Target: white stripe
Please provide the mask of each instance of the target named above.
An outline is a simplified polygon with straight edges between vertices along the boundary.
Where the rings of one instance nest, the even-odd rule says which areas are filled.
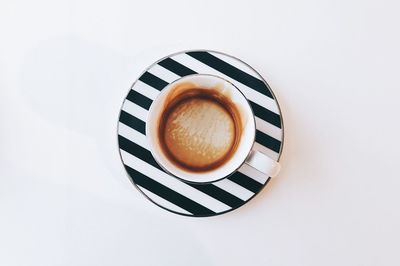
[[[128,139],[146,149],[148,149],[149,146],[148,143],[146,136],[135,130],[124,124],[120,122],[119,121],[118,130],[118,134]]]
[[[148,110],[145,109],[140,106],[136,105],[135,103],[131,102],[127,99],[126,99],[123,105],[122,110],[142,120],[142,121],[146,121],[147,120],[147,116]]]
[[[193,214],[176,205],[162,198],[150,191],[141,186],[137,185],[145,194],[147,196],[153,200],[155,202],[163,207],[176,212],[186,214],[191,215]]]
[[[215,212],[222,212],[231,209],[229,206],[198,190],[169,175],[166,173],[156,168],[144,161],[120,149],[122,159],[124,163],[130,167],[142,173],[144,173],[150,178],[163,185],[168,187],[173,190],[202,205]]]
[[[262,80],[262,79],[258,73],[246,64],[235,58],[222,54],[214,52],[208,52],[218,58],[235,67],[252,76],[258,79]]]
[[[274,125],[269,123],[264,120],[260,119],[259,117],[255,117],[256,126],[257,130],[258,130],[276,139],[281,141],[282,139],[282,129],[277,127]]]
[[[275,101],[272,99],[245,85],[216,70],[201,62],[193,58],[186,54],[182,53],[182,54],[175,55],[171,58],[198,73],[208,74],[212,74],[217,75],[229,81],[238,87],[248,99],[273,112],[279,115],[279,110]]]
[[[239,198],[245,201],[247,200],[254,195],[254,193],[239,185],[228,179],[223,179],[223,180],[213,183],[216,186],[222,189]]]
[[[135,83],[135,84],[132,89],[143,95],[152,100],[153,100],[157,97],[160,92],[160,91],[139,80]]]
[[[147,71],[160,78],[169,83],[170,83],[180,78],[180,76],[159,65],[157,64],[155,64]]]
[[[255,149],[265,154],[271,158],[275,160],[277,160],[279,158],[279,154],[276,152],[256,142],[254,144],[254,149]]]
[[[252,167],[247,164],[243,164],[238,171],[260,183],[261,185],[263,184],[267,181],[268,177],[268,176],[264,174]]]

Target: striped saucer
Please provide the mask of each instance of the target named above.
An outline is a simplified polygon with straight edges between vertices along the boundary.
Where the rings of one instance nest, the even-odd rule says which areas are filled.
[[[177,214],[198,217],[212,216],[222,214],[233,210],[243,205],[259,193],[268,182],[270,178],[245,164],[236,172],[225,179],[208,184],[198,184],[188,183],[171,176],[158,165],[149,150],[145,134],[145,128],[147,113],[152,102],[164,87],[170,83],[184,76],[194,74],[210,74],[219,76],[229,81],[242,91],[248,100],[256,117],[256,141],[254,148],[268,155],[275,160],[279,160],[283,144],[283,125],[279,105],[270,87],[256,71],[244,62],[234,57],[219,52],[202,50],[196,50],[172,54],[158,61],[149,67],[138,79],[131,88],[123,103],[120,113],[118,127],[118,140],[121,159],[128,174],[135,185],[150,201],[167,210]]]

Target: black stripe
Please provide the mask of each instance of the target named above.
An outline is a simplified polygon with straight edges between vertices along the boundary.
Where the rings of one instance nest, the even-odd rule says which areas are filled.
[[[249,102],[256,116],[280,128],[281,128],[281,120],[279,115],[263,107],[256,103],[249,100]],[[171,71],[180,76],[185,76],[191,74],[196,74],[198,73],[189,68],[181,64],[170,58],[167,58],[162,61],[157,63]],[[212,55],[205,52],[189,52],[188,54],[192,56],[198,53],[205,53],[213,57]],[[265,88],[265,91],[270,91],[261,80]],[[219,60],[221,59],[214,57]]]
[[[281,128],[281,120],[279,115],[249,100],[250,104],[251,105],[255,115],[264,120],[280,128]],[[192,74],[196,74],[198,73],[189,68],[181,64],[170,58],[167,58],[162,61],[157,63],[178,75],[182,77],[188,75]],[[202,52],[189,52],[188,54],[192,56],[198,53],[204,53]],[[262,81],[265,88],[263,91],[269,91],[269,90]],[[207,53],[209,55],[213,57],[212,55]],[[219,60],[221,59],[216,58]]]
[[[196,51],[194,52],[188,52],[187,54],[192,57],[213,68],[236,80],[257,91],[273,99],[275,99],[269,89],[262,80],[258,79],[235,67],[222,60],[207,52],[203,51]]]
[[[144,161],[148,163],[161,170],[163,170],[162,169],[155,160],[152,155],[151,152],[137,144],[131,141],[120,135],[118,137],[119,145],[120,149],[121,149]]]
[[[281,142],[262,132],[258,130],[256,132],[256,142],[257,142],[262,145],[267,147],[272,150],[278,153],[280,152],[281,144]]]
[[[214,198],[220,201],[233,208],[236,208],[241,205],[245,202],[241,199],[218,187],[212,184],[200,184],[186,183],[189,185],[197,189]]]
[[[231,207],[236,207],[244,203],[241,199],[223,190],[212,184],[201,184],[186,183],[189,185],[220,201]],[[129,140],[124,137],[119,135],[118,137],[119,141],[119,147],[123,150],[144,161],[159,169],[160,170],[165,172],[158,164],[154,159],[151,154],[151,152],[137,144]]]
[[[249,100],[249,102],[255,115],[256,116],[263,120],[272,124],[278,127],[279,128],[281,128],[281,122],[280,115],[277,114],[261,106],[256,103]]]
[[[138,79],[145,83],[149,85],[158,90],[162,90],[164,87],[168,85],[168,82],[167,82],[152,74],[148,72],[146,72]]]
[[[125,165],[125,168],[130,176],[136,184],[148,190],[164,199],[197,216],[207,216],[214,215],[215,212],[186,197],[171,189],[161,184],[141,173],[130,167]]]
[[[259,192],[262,188],[263,184],[260,183],[242,173],[238,171],[237,171],[229,177],[228,178],[228,179],[241,186],[255,193]]]
[[[122,110],[121,111],[119,121],[124,124],[128,126],[145,135],[145,122],[141,120]]]
[[[193,74],[197,74],[198,73],[181,64],[170,58],[167,58],[157,63],[160,65],[174,73],[182,77],[183,76],[185,76]]]
[[[147,110],[150,108],[152,101],[152,100],[141,94],[131,89],[127,97],[126,97],[129,101],[133,102],[138,105],[142,107]]]

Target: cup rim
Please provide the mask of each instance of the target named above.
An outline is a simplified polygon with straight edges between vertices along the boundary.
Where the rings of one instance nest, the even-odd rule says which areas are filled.
[[[245,164],[246,160],[250,154],[254,147],[256,132],[256,125],[255,116],[253,110],[249,101],[242,91],[234,84],[226,79],[217,75],[196,73],[197,74],[190,74],[179,78],[173,81],[163,88],[154,100],[151,105],[148,112],[146,120],[146,124],[145,129],[146,137],[149,141],[150,148],[149,150],[152,156],[158,165],[171,176],[180,180],[187,183],[196,184],[209,184],[220,181],[230,176],[236,172]],[[159,162],[156,154],[155,156],[154,148],[150,139],[150,134],[148,134],[149,128],[149,122],[148,124],[149,117],[155,105],[154,103],[162,96],[162,91],[173,86],[174,83],[178,82],[183,79],[189,78],[194,76],[206,76],[222,80],[226,82],[232,86],[236,91],[238,91],[241,96],[244,100],[248,106],[250,111],[250,115],[253,122],[254,134],[252,134],[251,143],[249,149],[243,159],[237,167],[229,173],[222,177],[216,179],[204,181],[195,181],[183,178],[177,175],[166,168],[163,164]]]

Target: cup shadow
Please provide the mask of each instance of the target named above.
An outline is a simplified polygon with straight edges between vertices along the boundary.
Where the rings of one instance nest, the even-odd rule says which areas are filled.
[[[116,162],[119,160],[116,137],[116,130],[120,106],[135,76],[129,73],[136,73],[132,58],[120,54],[98,44],[71,36],[59,38],[49,39],[40,43],[25,56],[18,79],[21,99],[33,112],[51,125],[73,134],[77,134],[91,142],[95,142],[96,149],[98,149],[98,156],[104,165],[115,173],[121,169]]]

